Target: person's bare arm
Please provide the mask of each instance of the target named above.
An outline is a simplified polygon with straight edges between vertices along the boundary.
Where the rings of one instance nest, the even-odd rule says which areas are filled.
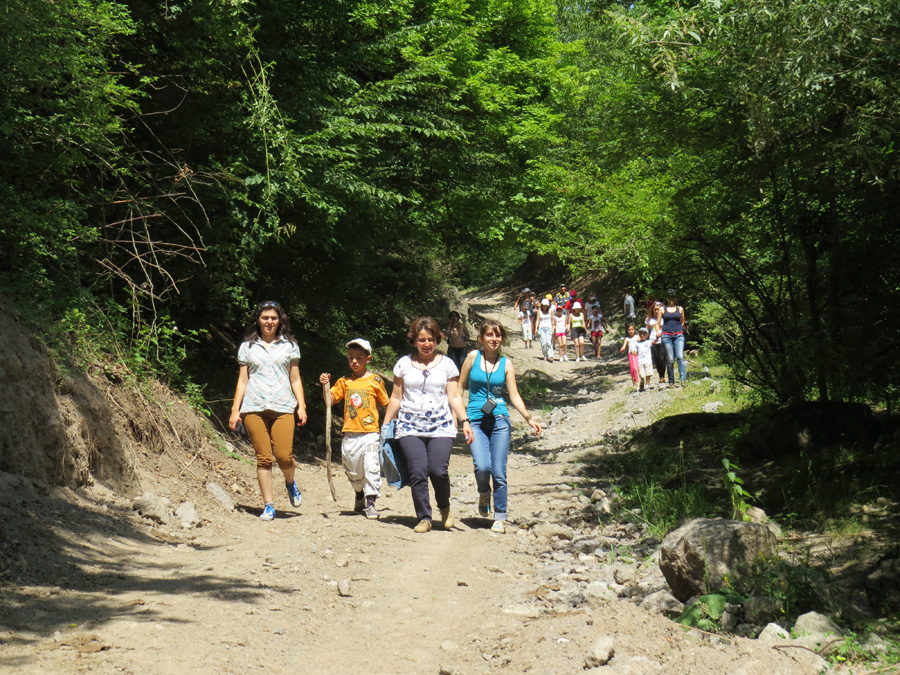
[[[459,379],[459,389],[462,396],[462,393],[467,391],[468,380],[470,376],[472,367],[474,365],[474,361],[477,356],[478,351],[472,351],[467,355],[462,367]]]
[[[383,424],[387,424],[394,419],[399,411],[403,397],[404,385],[403,378],[395,376],[393,382],[393,387],[391,396],[385,410]]]
[[[517,411],[522,415],[525,420],[532,428],[535,434],[539,435],[542,430],[541,425],[534,420],[528,412],[522,399],[518,391],[515,376],[514,368],[510,360],[506,359],[506,367],[505,380],[510,402]]]
[[[240,421],[240,407],[245,394],[247,385],[249,381],[249,370],[247,365],[241,365],[239,371],[239,376],[233,401],[231,413],[229,420],[229,428],[234,431]]]
[[[446,387],[446,391],[450,407],[457,420],[465,420],[463,424],[463,432],[467,444],[471,444],[474,438],[470,422],[467,420],[465,407],[463,405],[459,387],[459,382],[457,377],[448,379]]]
[[[298,426],[302,426],[306,424],[307,420],[307,415],[304,394],[299,369],[299,365],[295,360],[291,364],[289,374],[291,388],[294,394],[298,404],[297,413],[297,422]]]

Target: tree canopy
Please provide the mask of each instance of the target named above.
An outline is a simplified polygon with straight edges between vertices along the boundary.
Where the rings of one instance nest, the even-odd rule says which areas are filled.
[[[0,18],[0,204],[0,267],[7,288],[61,318],[93,312],[146,359],[159,360],[160,345],[196,331],[236,333],[250,303],[275,297],[285,303],[305,340],[321,351],[359,332],[384,345],[410,314],[431,309],[445,284],[478,285],[510,272],[532,251],[557,255],[574,271],[599,268],[622,273],[650,293],[674,286],[690,308],[692,338],[718,350],[745,382],[770,401],[826,399],[894,401],[898,393],[887,342],[871,338],[899,328],[892,307],[900,276],[896,241],[897,30],[900,6],[894,2],[846,3],[705,0],[696,4],[589,2],[568,5],[542,0],[346,0],[298,3],[281,0],[137,0],[29,2],[14,0]],[[220,347],[215,340],[196,346],[200,364]]]

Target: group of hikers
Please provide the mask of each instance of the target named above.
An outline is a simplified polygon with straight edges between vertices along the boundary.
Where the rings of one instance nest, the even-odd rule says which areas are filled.
[[[679,385],[683,386],[687,378],[684,354],[686,324],[684,308],[678,304],[675,289],[668,289],[664,302],[651,297],[647,300],[642,322],[639,326],[633,295],[626,290],[624,305],[624,313],[627,324],[625,337],[619,351],[628,353],[630,375],[635,386],[641,391],[651,387],[654,369],[658,375],[658,388],[675,387],[675,363],[678,367]]]
[[[526,348],[531,348],[534,334],[538,334],[543,358],[551,364],[558,355],[559,361],[568,361],[568,338],[571,337],[575,361],[588,361],[584,343],[589,333],[594,353],[594,358],[599,359],[601,354],[601,342],[606,326],[596,295],[590,294],[586,303],[578,297],[577,289],[568,289],[567,284],[560,284],[557,294],[548,293],[538,301],[537,293],[528,288],[523,289],[516,301],[514,306]]]
[[[433,516],[428,484],[430,480],[443,527],[448,530],[456,524],[450,508],[449,459],[460,426],[471,452],[479,496],[478,513],[486,518],[493,514],[492,532],[504,533],[508,510],[507,461],[511,437],[510,406],[519,412],[536,435],[541,433],[541,425],[530,416],[518,391],[513,363],[500,350],[509,341],[505,327],[492,319],[480,324],[477,349],[468,352],[469,332],[459,313],[453,310],[445,330],[431,317],[419,317],[410,324],[406,337],[412,353],[399,359],[393,367],[393,387],[389,396],[382,376],[367,370],[373,351],[367,339],[355,338],[346,343],[349,373],[332,384],[331,373],[319,374],[326,404],[344,402],[342,463],[355,495],[354,510],[373,520],[380,518],[376,503],[382,484],[381,448],[387,441],[402,458],[417,520],[414,531],[422,534],[432,529]],[[296,482],[293,449],[294,427],[306,424],[307,414],[299,367],[300,351],[284,309],[274,300],[258,304],[247,325],[238,352],[239,374],[229,422],[232,431],[244,426],[256,453],[258,482],[264,504],[260,520],[274,520],[276,513],[272,482],[273,462],[281,468],[290,504],[296,508],[302,505],[302,494]],[[675,386],[674,365],[677,361],[680,384],[686,381],[684,354],[685,315],[671,288],[664,302],[648,299],[643,325],[638,328],[634,297],[626,291],[624,313],[628,324],[620,352],[627,351],[632,379],[640,390],[650,386],[654,368],[659,375],[659,386]],[[527,349],[538,332],[544,360],[554,361],[554,340],[560,360],[568,362],[567,337],[571,337],[576,361],[587,360],[583,347],[589,330],[596,358],[600,357],[602,335],[607,327],[595,294],[584,303],[562,283],[556,295],[548,294],[538,301],[536,293],[524,288],[515,305]],[[436,349],[446,336],[448,340],[446,356]],[[380,423],[379,406],[385,410]]]
[[[594,350],[594,358],[599,359],[601,355],[602,339],[608,328],[595,293],[589,294],[586,303],[580,299],[576,290],[560,284],[557,294],[548,293],[538,301],[537,293],[525,287],[517,297],[513,309],[518,319],[526,349],[531,349],[534,334],[539,336],[543,359],[552,363],[557,355],[560,361],[568,361],[568,338],[572,341],[575,361],[586,361],[585,340],[589,333]],[[683,384],[686,379],[686,370],[684,356],[685,310],[678,304],[674,289],[668,289],[665,302],[655,300],[652,296],[647,300],[645,313],[639,319],[635,300],[630,291],[626,290],[623,305],[626,336],[619,351],[627,352],[631,377],[635,387],[641,391],[650,387],[654,370],[659,374],[658,386],[675,387],[674,366],[678,363],[679,383]]]
[[[492,532],[504,534],[508,508],[507,461],[512,430],[509,407],[514,407],[537,435],[542,427],[527,411],[517,388],[513,363],[500,353],[509,336],[498,321],[486,321],[479,327],[479,349],[466,353],[467,330],[456,312],[446,333],[450,338],[447,356],[436,351],[445,333],[432,317],[419,317],[410,324],[406,337],[412,351],[398,360],[393,369],[393,388],[389,397],[382,377],[367,370],[373,354],[370,343],[361,337],[346,342],[349,373],[331,384],[331,373],[318,376],[326,401],[344,402],[342,463],[355,495],[354,510],[373,520],[380,516],[376,506],[382,483],[380,452],[384,442],[391,441],[403,460],[417,520],[414,531],[421,534],[431,530],[433,518],[428,482],[432,484],[442,526],[448,530],[456,524],[450,508],[449,459],[460,425],[472,455],[479,496],[477,512],[487,519],[493,512]],[[243,423],[257,456],[257,477],[264,504],[260,520],[274,520],[276,513],[272,482],[273,462],[277,462],[283,473],[289,501],[295,509],[302,504],[302,494],[296,482],[292,448],[294,427],[306,424],[307,413],[299,369],[300,352],[286,313],[276,301],[265,301],[255,308],[238,351],[239,375],[229,422],[232,431]],[[379,425],[379,405],[385,409],[383,422]]]

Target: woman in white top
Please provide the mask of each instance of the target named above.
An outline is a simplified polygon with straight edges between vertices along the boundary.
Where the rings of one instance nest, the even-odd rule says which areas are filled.
[[[264,503],[260,520],[274,520],[275,514],[272,480],[273,455],[283,473],[290,502],[295,508],[302,504],[302,495],[294,479],[293,438],[295,415],[297,425],[304,425],[307,420],[304,395],[299,372],[300,349],[290,331],[288,316],[276,301],[266,301],[258,305],[245,331],[245,336],[238,353],[239,373],[229,424],[231,430],[236,430],[239,423],[243,423],[257,455],[257,477]]]
[[[661,336],[661,323],[658,317],[662,310],[663,302],[655,301],[648,306],[645,323],[650,333],[651,349],[653,364],[658,374],[659,380],[658,384],[660,388],[665,384],[666,368],[666,357],[664,348],[660,340]]]
[[[554,357],[553,342],[553,315],[550,306],[550,300],[547,298],[543,298],[537,316],[537,326],[543,357],[547,362],[553,362]]]
[[[397,418],[395,435],[407,465],[411,490],[418,523],[414,529],[416,533],[430,532],[432,525],[432,513],[428,485],[431,480],[444,528],[449,530],[455,523],[450,511],[449,460],[457,430],[454,415],[462,421],[466,443],[472,443],[473,433],[463,405],[458,384],[459,372],[452,360],[434,350],[441,340],[441,331],[436,321],[428,317],[420,317],[412,322],[407,336],[409,343],[416,348],[411,355],[402,357],[394,366],[393,391],[385,413],[384,425]]]
[[[566,332],[568,327],[567,324],[567,318],[562,304],[557,303],[553,317],[554,329],[554,335],[557,343],[559,355],[561,361],[568,361],[567,350]]]

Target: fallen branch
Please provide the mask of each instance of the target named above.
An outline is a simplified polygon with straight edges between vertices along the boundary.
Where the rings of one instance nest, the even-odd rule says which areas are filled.
[[[732,639],[719,634],[703,630],[693,626],[683,624],[679,624],[684,628],[692,630],[708,636],[717,638],[728,642],[728,644],[733,645],[734,643]]]

